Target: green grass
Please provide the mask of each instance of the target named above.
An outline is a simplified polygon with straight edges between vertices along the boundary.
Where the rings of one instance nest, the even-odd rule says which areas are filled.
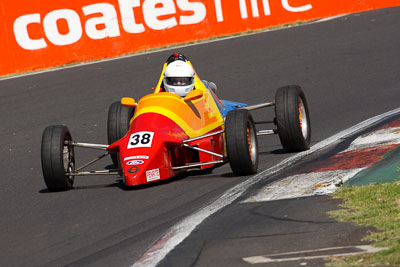
[[[368,234],[364,240],[373,242],[373,245],[377,247],[386,247],[390,249],[372,254],[365,254],[347,257],[330,258],[331,261],[326,266],[400,266],[400,180],[392,183],[378,184],[373,184],[365,186],[360,186],[344,187],[333,194],[334,197],[344,199],[344,203],[341,205],[344,209],[332,211],[329,214],[339,221],[348,222],[352,222],[364,226],[372,226],[378,230]]]

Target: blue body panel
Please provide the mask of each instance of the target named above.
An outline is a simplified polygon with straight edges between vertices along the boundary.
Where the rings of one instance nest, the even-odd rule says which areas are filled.
[[[223,104],[223,108],[221,113],[224,118],[225,118],[228,112],[232,110],[236,110],[239,107],[243,107],[248,105],[246,104],[241,103],[225,100],[221,100]]]
[[[231,101],[227,100],[221,100],[217,97],[213,91],[214,90],[211,90],[206,82],[202,81],[206,87],[211,93],[211,95],[212,95],[223,118],[225,119],[226,116],[229,111],[235,110],[239,107],[243,107],[248,105],[247,104],[236,102]]]

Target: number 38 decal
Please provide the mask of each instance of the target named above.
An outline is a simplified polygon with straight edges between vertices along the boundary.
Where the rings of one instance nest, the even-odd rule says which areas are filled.
[[[131,134],[127,148],[127,149],[143,147],[151,147],[154,134],[154,132],[153,132],[141,131],[143,132],[138,132]]]

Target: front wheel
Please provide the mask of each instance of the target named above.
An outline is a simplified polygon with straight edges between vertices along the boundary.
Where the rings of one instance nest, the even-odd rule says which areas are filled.
[[[281,143],[285,151],[290,152],[300,152],[309,149],[311,137],[311,125],[307,102],[303,91],[300,86],[294,85],[290,86],[282,87],[277,90],[275,100],[275,110],[276,122]]]
[[[109,108],[107,124],[107,129],[108,143],[111,144],[117,141],[123,137],[128,131],[130,126],[130,121],[134,113],[134,107],[129,107],[123,106],[120,101],[118,101],[111,104]],[[118,154],[114,153],[110,155],[115,166],[118,166]]]
[[[248,175],[256,173],[258,168],[258,147],[256,131],[252,117],[248,110],[239,110],[241,109],[231,111],[227,114],[225,122],[225,133],[227,154],[232,171],[236,175]]]
[[[47,188],[51,191],[63,191],[72,189],[74,180],[74,177],[68,174],[74,171],[75,163],[74,150],[72,144],[71,146],[72,139],[71,135],[67,127],[62,125],[56,125],[54,126],[50,126],[45,129],[42,136],[41,151],[41,158],[43,175]]]

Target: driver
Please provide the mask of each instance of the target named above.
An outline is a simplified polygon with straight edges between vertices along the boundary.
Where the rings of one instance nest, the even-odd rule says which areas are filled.
[[[195,73],[192,67],[186,62],[182,60],[177,60],[168,64],[165,70],[164,74],[164,78],[163,82],[165,90],[168,92],[177,94],[181,97],[185,97],[188,93],[194,89]]]

